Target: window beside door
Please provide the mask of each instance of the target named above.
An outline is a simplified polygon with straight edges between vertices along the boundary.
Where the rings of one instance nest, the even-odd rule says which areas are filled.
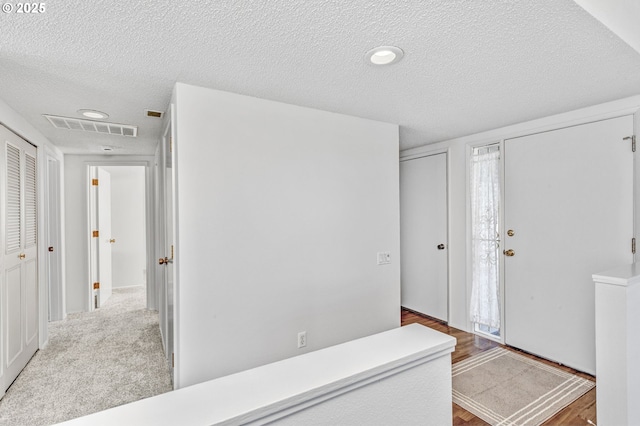
[[[500,269],[500,258],[499,254],[500,240],[501,166],[500,159],[501,152],[499,143],[473,148],[471,154],[470,165],[471,241],[472,287],[470,305],[470,319],[473,324],[475,332],[497,338],[501,338]]]

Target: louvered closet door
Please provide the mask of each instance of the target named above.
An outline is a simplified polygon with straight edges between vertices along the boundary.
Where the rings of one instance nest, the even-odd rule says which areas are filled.
[[[2,228],[3,279],[1,283],[2,319],[2,383],[5,389],[11,384],[38,348],[38,298],[37,275],[37,204],[36,171],[36,148],[0,125],[0,135],[3,141],[2,160],[5,166],[2,175],[2,198],[5,209],[3,213]]]

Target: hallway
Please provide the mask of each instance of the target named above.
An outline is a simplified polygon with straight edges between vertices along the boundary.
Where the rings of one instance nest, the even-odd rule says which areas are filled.
[[[90,313],[69,314],[66,320],[49,324],[49,343],[44,349],[37,352],[0,402],[0,425],[46,425],[67,420],[166,392],[172,389],[169,371],[164,359],[158,323],[158,313],[145,310],[145,287],[114,289],[113,295],[102,308]]]

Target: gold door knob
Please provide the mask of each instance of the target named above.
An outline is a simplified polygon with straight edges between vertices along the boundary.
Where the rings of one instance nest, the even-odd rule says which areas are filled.
[[[164,258],[160,258],[158,262],[159,262],[160,266],[161,265],[165,264],[165,260]]]
[[[22,254],[18,254],[20,255],[18,256],[20,260],[22,260],[26,258],[26,254],[24,253],[20,253]]]
[[[108,241],[112,244],[116,242],[116,240],[115,239],[111,239]]]
[[[507,235],[511,237],[512,235],[513,237],[515,233],[513,229],[512,231],[511,229],[507,231]]]
[[[503,253],[506,256],[511,257],[515,255],[515,253],[513,249],[507,249],[509,250],[504,250]]]

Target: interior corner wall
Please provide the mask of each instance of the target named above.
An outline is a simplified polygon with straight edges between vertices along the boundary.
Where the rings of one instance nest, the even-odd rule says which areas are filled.
[[[88,207],[87,194],[88,181],[87,168],[88,164],[101,165],[122,165],[128,163],[134,163],[138,164],[146,162],[151,166],[154,160],[153,156],[81,155],[64,155],[64,162],[65,219],[66,259],[66,303],[67,313],[82,312],[89,310],[89,291],[90,282],[88,262],[88,235],[87,212]]]
[[[176,312],[177,325],[176,384],[179,388],[400,326],[399,196],[398,126],[192,86],[177,84],[174,94],[177,115],[174,147],[176,159],[177,239],[175,264],[177,277]],[[377,252],[391,252],[391,264],[377,265]],[[307,346],[298,350],[298,332],[307,331]]]

